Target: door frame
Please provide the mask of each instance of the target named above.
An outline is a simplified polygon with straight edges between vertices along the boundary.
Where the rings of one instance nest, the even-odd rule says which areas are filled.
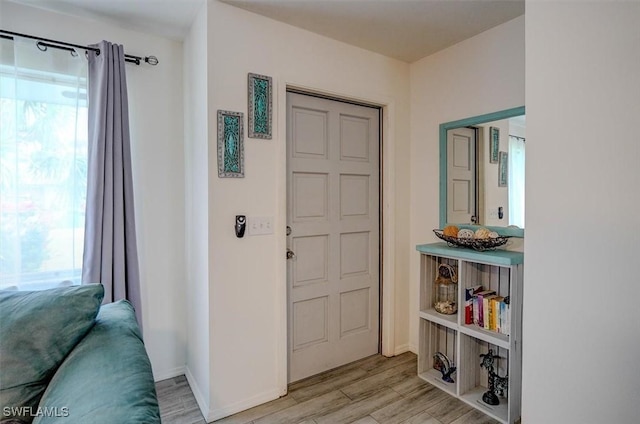
[[[375,269],[369,277],[374,277],[374,279],[366,278],[368,282],[366,286],[363,286],[364,281],[362,280],[358,283],[348,278],[344,281],[345,287],[342,287],[342,280],[338,281],[334,281],[329,278],[326,292],[319,288],[301,287],[298,290],[291,286],[292,280],[292,275],[288,274],[287,279],[287,285],[288,299],[287,308],[289,322],[287,327],[288,333],[288,380],[290,385],[292,381],[292,362],[297,355],[291,344],[293,340],[292,333],[294,326],[292,321],[293,317],[293,305],[291,297],[297,291],[296,299],[300,301],[316,298],[322,293],[327,294],[331,297],[331,293],[336,294],[341,295],[356,289],[365,287],[376,290],[375,297],[375,313],[372,309],[374,304],[367,300],[368,317],[375,317],[375,324],[369,321],[374,327],[375,331],[369,331],[367,336],[360,335],[353,338],[350,337],[343,341],[341,336],[336,339],[329,335],[328,346],[323,343],[314,347],[310,347],[307,352],[301,352],[299,357],[307,365],[301,368],[299,362],[296,368],[298,372],[295,381],[300,381],[299,375],[300,371],[311,371],[307,366],[316,368],[315,372],[309,376],[331,369],[338,365],[345,364],[354,360],[375,354],[381,353],[381,328],[382,310],[381,299],[382,287],[381,283],[382,261],[381,237],[380,234],[382,230],[382,217],[380,212],[382,208],[382,197],[381,193],[382,185],[380,175],[381,168],[380,164],[382,128],[382,109],[380,106],[360,103],[349,100],[345,100],[300,90],[287,88],[287,102],[291,100],[303,108],[308,107],[314,109],[318,108],[324,110],[328,110],[330,114],[337,113],[340,116],[343,112],[349,114],[353,113],[355,117],[363,117],[368,116],[375,120],[376,125],[375,132],[376,136],[374,146],[371,145],[372,139],[367,135],[367,146],[376,149],[374,165],[376,166],[375,171],[367,165],[366,169],[372,171],[376,177],[375,188],[375,194],[367,192],[376,199],[374,205],[375,214],[377,219],[372,222],[369,219],[352,221],[356,225],[357,231],[362,231],[362,226],[366,221],[373,225],[372,227],[366,226],[376,234],[374,245],[369,241],[367,245],[369,251],[373,250],[375,258],[368,257],[375,260]],[[316,165],[320,166],[324,171],[318,169],[309,172],[329,172],[328,175],[339,176],[343,172],[350,174],[354,172],[359,173],[365,170],[361,167],[366,164],[351,161],[343,162],[339,154],[337,158],[332,153],[328,161],[334,165],[329,165],[327,169],[316,160]],[[319,352],[311,356],[319,354],[324,349],[330,349],[326,352],[329,363],[337,359],[341,363],[320,370],[316,361],[317,357],[312,359],[309,352]],[[287,203],[288,213],[292,213],[292,199],[288,196],[293,196],[292,180],[287,180]],[[334,183],[331,176],[327,182],[329,191],[334,196],[333,201],[340,199],[339,189],[336,191],[329,187]],[[337,224],[332,220],[336,216],[328,216],[329,222],[329,226],[325,229],[330,232],[329,238],[333,236],[340,235],[332,232],[336,230],[331,223]],[[329,328],[337,323],[332,320],[340,317],[342,310],[340,306],[338,315],[333,315],[329,312]],[[349,230],[349,222],[345,221],[340,223],[342,230],[347,232],[356,231],[355,227]],[[295,235],[292,240],[287,237],[288,247],[287,251],[291,249],[295,250],[296,256],[299,252],[294,248],[294,244]],[[292,148],[291,142],[293,142],[292,134],[286,134],[287,149]],[[292,108],[292,103],[287,103],[287,117],[293,119]],[[348,345],[352,345],[356,350],[360,350],[360,355],[354,355],[355,352],[345,351]],[[291,165],[287,161],[287,178],[293,177]],[[314,293],[310,299],[305,296],[299,297],[301,293],[310,290]],[[288,225],[293,226],[297,230],[299,229],[295,222],[291,221],[292,217],[289,215]],[[334,152],[335,144],[336,140],[331,140],[329,150]],[[292,157],[292,153],[288,151],[286,160],[297,160]],[[288,265],[287,270],[289,274],[292,270],[291,261],[287,261]],[[337,305],[329,300],[329,310]],[[287,132],[291,129],[291,122],[287,121]],[[339,267],[340,258],[333,258],[338,261],[333,264]],[[329,204],[327,212],[331,215],[332,208]],[[329,347],[333,344],[337,349],[337,352]],[[362,344],[356,343],[354,339],[360,339]],[[302,159],[302,163],[306,163],[309,159]],[[301,221],[300,226],[305,227],[305,223]],[[334,123],[339,126],[340,119]],[[314,226],[313,221],[306,224]],[[356,167],[349,171],[349,166]],[[331,134],[337,127],[332,130],[328,130]],[[295,95],[297,100],[292,100]],[[367,207],[369,207],[369,201],[367,201]],[[312,362],[305,362],[308,360],[312,360]],[[330,264],[328,268],[333,268]],[[352,358],[347,361],[347,357]],[[333,120],[334,118],[330,118],[329,121]],[[328,263],[331,260],[327,258]],[[306,231],[302,231],[308,235]],[[329,245],[333,244],[329,241]],[[338,239],[333,239],[334,242]],[[343,353],[338,354],[338,351]],[[355,171],[359,169],[362,171]]]
[[[380,137],[381,142],[379,163],[380,171],[380,214],[381,218],[380,239],[380,313],[381,353],[385,356],[392,356],[398,354],[395,343],[395,259],[393,247],[395,243],[395,199],[392,195],[395,184],[395,123],[396,107],[394,98],[380,97],[310,86],[285,79],[279,83],[275,82],[277,98],[277,134],[274,134],[274,140],[278,140],[276,149],[278,174],[276,204],[280,206],[275,217],[276,243],[276,250],[282,253],[282,260],[277,263],[276,277],[280,284],[275,296],[278,313],[278,362],[276,366],[279,390],[283,396],[287,392],[288,370],[287,288],[287,266],[285,257],[286,245],[286,228],[287,174],[286,137],[287,125],[286,121],[287,95],[288,90],[326,97],[340,101],[352,102],[381,108],[380,124],[381,128]]]

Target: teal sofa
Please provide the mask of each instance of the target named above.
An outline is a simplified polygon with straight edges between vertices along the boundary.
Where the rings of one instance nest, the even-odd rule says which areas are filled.
[[[125,300],[101,306],[104,291],[102,285],[84,285],[33,292],[0,290],[0,424],[25,423],[131,424],[161,423],[151,366],[131,304]]]

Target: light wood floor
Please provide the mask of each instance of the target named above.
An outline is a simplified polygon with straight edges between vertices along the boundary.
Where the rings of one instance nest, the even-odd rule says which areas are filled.
[[[416,374],[416,356],[410,352],[391,358],[376,355],[362,360],[292,384],[287,395],[281,398],[215,422],[217,424],[339,424],[343,423],[374,424],[492,424],[496,421],[420,379]],[[204,420],[184,376],[156,383],[163,424],[205,424]]]

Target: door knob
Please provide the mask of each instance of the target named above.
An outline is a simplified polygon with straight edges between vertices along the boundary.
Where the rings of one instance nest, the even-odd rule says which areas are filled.
[[[295,253],[290,249],[287,248],[286,255],[286,259],[291,259],[295,257]]]

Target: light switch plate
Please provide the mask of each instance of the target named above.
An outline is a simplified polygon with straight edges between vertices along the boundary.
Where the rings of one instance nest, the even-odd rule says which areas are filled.
[[[273,234],[273,217],[271,216],[261,217],[248,217],[248,226],[247,224],[248,235],[262,235]]]

